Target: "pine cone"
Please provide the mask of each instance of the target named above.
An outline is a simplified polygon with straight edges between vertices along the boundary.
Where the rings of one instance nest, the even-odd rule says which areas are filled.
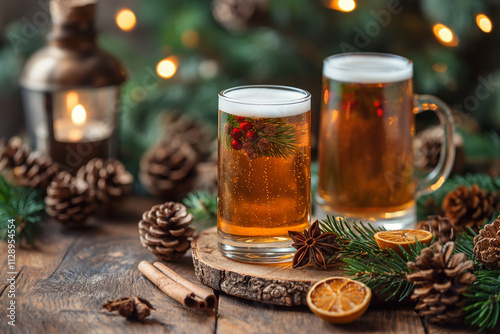
[[[500,270],[500,215],[495,221],[489,224],[485,225],[484,229],[480,230],[478,235],[474,238],[474,252],[478,260],[485,264],[489,268],[495,270]]]
[[[28,187],[42,189],[44,192],[48,186],[52,181],[59,171],[59,166],[49,157],[37,152],[32,152],[25,161],[24,163],[18,166],[13,169],[13,174],[19,185]]]
[[[444,140],[444,130],[440,125],[435,127],[432,127],[417,134],[414,142],[415,150],[415,164],[419,169],[426,170],[433,170],[438,164],[441,152],[442,144]],[[463,147],[463,137],[457,133],[453,133],[453,140],[455,147],[455,158],[452,173],[460,172],[465,166],[465,155]]]
[[[199,155],[188,143],[177,141],[167,142],[163,142],[155,146],[142,157],[140,164],[140,170],[139,177],[142,184],[150,194],[158,196],[169,196],[176,199],[180,199],[191,190],[192,176],[195,174],[194,169],[199,159]]]
[[[216,21],[228,30],[241,31],[245,30],[251,26],[263,23],[267,20],[267,14],[268,0],[215,0],[212,9],[212,14]]]
[[[130,193],[133,180],[132,175],[127,171],[122,163],[114,159],[105,160],[98,158],[94,158],[85,165],[80,168],[77,173],[77,177],[89,183],[94,189],[97,202],[106,209],[110,209],[124,197]]]
[[[190,144],[204,160],[210,153],[210,146],[213,136],[208,131],[205,125],[199,121],[190,117],[190,116],[184,114],[180,114],[176,112],[171,112],[163,115],[162,118],[162,122],[164,125],[164,132],[165,134],[163,142],[168,142],[176,140]]]
[[[88,183],[81,179],[73,177],[67,172],[60,172],[54,179],[47,189],[47,195],[45,198],[45,208],[48,215],[65,225],[77,225],[82,223],[91,215],[95,208],[95,198],[93,189]]]
[[[23,144],[21,139],[17,136],[10,139],[7,144],[3,143],[0,143],[0,170],[1,170],[7,167],[14,167],[22,165],[27,159],[29,154],[29,150],[27,146]]]
[[[444,245],[447,241],[454,241],[456,236],[456,232],[453,226],[448,218],[435,215],[433,216],[429,216],[428,220],[419,222],[416,228],[419,229],[426,230],[432,233],[437,239],[440,243]]]
[[[196,176],[194,178],[192,186],[193,189],[201,189],[209,191],[217,191],[217,179],[218,181],[217,172],[217,162],[208,161],[206,162],[201,162],[197,164],[195,168],[196,172]]]
[[[155,205],[148,211],[144,212],[141,220],[138,224],[141,244],[157,257],[165,261],[173,261],[178,259],[183,256],[190,247],[190,241],[195,232],[194,228],[189,226],[193,220],[193,216],[187,213],[187,209],[183,204],[174,202],[167,202],[161,205]]]
[[[455,246],[454,242],[450,241],[443,246],[437,243],[428,248],[423,249],[420,256],[416,258],[417,262],[408,262],[408,267],[416,272],[407,275],[408,281],[413,282],[415,286],[411,299],[418,302],[415,309],[421,317],[426,317],[432,323],[442,324],[460,322],[462,315],[462,309],[465,303],[462,293],[475,281],[476,277],[470,272],[465,270],[473,270],[472,260],[466,260],[465,253],[458,253],[453,256],[451,256]]]
[[[448,193],[443,202],[443,209],[446,215],[450,220],[454,227],[458,230],[463,227],[468,226],[474,228],[478,228],[483,225],[484,219],[490,219],[493,214],[499,209],[497,196],[493,193],[487,193],[474,184],[469,189],[462,185],[455,190]]]

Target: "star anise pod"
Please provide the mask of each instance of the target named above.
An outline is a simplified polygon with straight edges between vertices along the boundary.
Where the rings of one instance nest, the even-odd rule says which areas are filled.
[[[297,251],[293,259],[293,268],[298,268],[306,265],[311,262],[316,266],[326,269],[327,261],[336,253],[340,250],[340,247],[336,241],[337,237],[337,234],[328,232],[322,233],[317,219],[308,230],[306,230],[302,233],[294,231],[288,231],[289,235],[293,242],[292,245]]]

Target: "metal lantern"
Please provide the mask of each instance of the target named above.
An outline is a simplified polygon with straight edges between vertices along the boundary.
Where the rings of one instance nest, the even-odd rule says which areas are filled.
[[[20,83],[22,87],[24,107],[32,144],[36,150],[46,153],[65,168],[73,172],[93,158],[98,157],[106,158],[116,154],[117,117],[120,86],[125,80],[125,70],[118,60],[97,46],[97,36],[94,26],[96,0],[52,0],[50,5],[53,27],[47,38],[48,45],[37,52],[29,59],[21,76]]]

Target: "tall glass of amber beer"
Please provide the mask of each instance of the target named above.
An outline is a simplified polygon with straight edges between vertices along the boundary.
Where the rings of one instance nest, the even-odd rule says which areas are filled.
[[[376,226],[383,226],[388,229],[410,228],[416,221],[415,199],[418,195],[434,191],[441,186],[449,174],[454,161],[453,120],[451,112],[444,102],[435,97],[426,95],[413,95],[413,63],[408,59],[395,55],[375,53],[348,53],[335,55],[325,59],[323,66],[323,82],[319,148],[319,170],[318,189],[315,197],[318,218],[328,214],[355,220],[367,221]],[[420,180],[415,177],[413,139],[415,131],[414,114],[425,110],[431,110],[436,112],[444,128],[444,139],[438,164],[432,172]]]
[[[307,228],[310,222],[310,122],[311,112],[310,103],[311,95],[306,91],[291,87],[262,85],[237,87],[224,90],[219,94],[218,133],[218,242],[221,253],[230,258],[242,261],[258,263],[277,263],[291,261],[295,252],[288,235],[288,231],[302,231]]]

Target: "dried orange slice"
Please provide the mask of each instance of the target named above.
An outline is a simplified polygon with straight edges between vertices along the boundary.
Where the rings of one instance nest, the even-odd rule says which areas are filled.
[[[362,316],[369,306],[372,294],[370,289],[365,284],[343,277],[332,277],[320,281],[312,286],[307,295],[307,303],[311,311],[323,319],[336,324],[350,323]]]
[[[382,250],[392,249],[399,254],[402,255],[402,252],[398,245],[401,245],[408,253],[410,249],[408,245],[414,245],[417,240],[422,243],[429,245],[431,241],[433,236],[431,232],[423,230],[416,230],[405,229],[401,230],[383,231],[375,233],[374,237],[377,243]]]

